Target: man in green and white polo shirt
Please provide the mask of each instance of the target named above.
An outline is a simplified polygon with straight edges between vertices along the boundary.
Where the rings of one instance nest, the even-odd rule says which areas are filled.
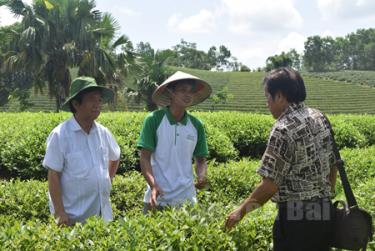
[[[195,188],[201,188],[205,187],[207,166],[206,159],[208,152],[204,128],[202,123],[196,118],[186,112],[186,108],[199,103],[206,99],[211,94],[211,87],[204,81],[192,75],[181,72],[176,72],[157,88],[153,94],[153,101],[164,108],[153,112],[146,117],[140,136],[137,142],[137,146],[140,150],[140,162],[142,172],[148,184],[148,187],[144,197],[144,201],[145,205],[144,212],[156,207],[159,208],[165,206],[177,206],[187,202],[196,203],[196,193]],[[195,158],[196,167],[197,181],[195,185],[192,164],[192,158]]]

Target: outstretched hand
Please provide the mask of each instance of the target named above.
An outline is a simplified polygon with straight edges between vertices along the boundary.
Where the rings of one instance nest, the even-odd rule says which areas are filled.
[[[233,211],[228,215],[224,225],[225,229],[229,230],[234,227],[237,223],[241,221],[245,214],[244,213],[241,207],[240,207]]]

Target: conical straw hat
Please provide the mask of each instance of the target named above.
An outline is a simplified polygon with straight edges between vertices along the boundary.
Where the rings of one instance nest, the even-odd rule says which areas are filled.
[[[194,94],[191,106],[198,104],[202,102],[209,97],[212,91],[211,86],[205,81],[197,77],[190,74],[178,71],[172,75],[160,85],[157,88],[152,95],[152,99],[155,104],[162,106],[166,106],[170,105],[170,97],[168,91],[166,90],[168,85],[184,80],[185,81],[192,81],[195,85],[196,90]]]

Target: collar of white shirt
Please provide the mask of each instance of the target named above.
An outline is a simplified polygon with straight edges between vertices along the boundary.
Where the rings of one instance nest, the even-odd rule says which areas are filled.
[[[83,130],[73,115],[69,121],[69,126],[70,130],[74,131],[78,131],[82,130],[83,132]],[[90,133],[95,132],[97,130],[97,126],[95,121],[94,121],[92,126],[90,130]]]

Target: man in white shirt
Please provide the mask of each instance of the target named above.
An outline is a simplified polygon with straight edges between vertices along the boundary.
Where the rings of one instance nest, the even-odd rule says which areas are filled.
[[[43,166],[48,169],[49,204],[51,213],[55,215],[58,225],[71,225],[77,222],[85,222],[88,217],[95,215],[101,216],[106,221],[112,220],[112,211],[110,199],[111,182],[118,168],[120,155],[120,149],[116,141],[108,129],[95,121],[100,113],[102,102],[109,102],[115,94],[109,89],[98,85],[92,77],[77,77],[71,84],[70,96],[61,108],[74,114],[70,119],[58,125],[50,134],[47,140],[47,146]]]
[[[204,101],[211,94],[211,87],[204,81],[196,77],[186,73],[180,72],[176,72],[155,90],[152,97],[155,103],[165,107],[149,114],[146,118],[139,138],[137,142],[137,146],[140,150],[140,162],[142,172],[148,184],[148,188],[144,197],[144,213],[153,208],[162,208],[165,206],[178,206],[186,202],[196,203],[196,192],[195,188],[201,188],[205,187],[206,181],[206,169],[207,171],[206,158],[208,152],[204,128],[202,122],[190,114],[186,112],[186,108]],[[196,161],[196,166],[197,182],[194,187],[194,179],[192,165],[193,157]]]

